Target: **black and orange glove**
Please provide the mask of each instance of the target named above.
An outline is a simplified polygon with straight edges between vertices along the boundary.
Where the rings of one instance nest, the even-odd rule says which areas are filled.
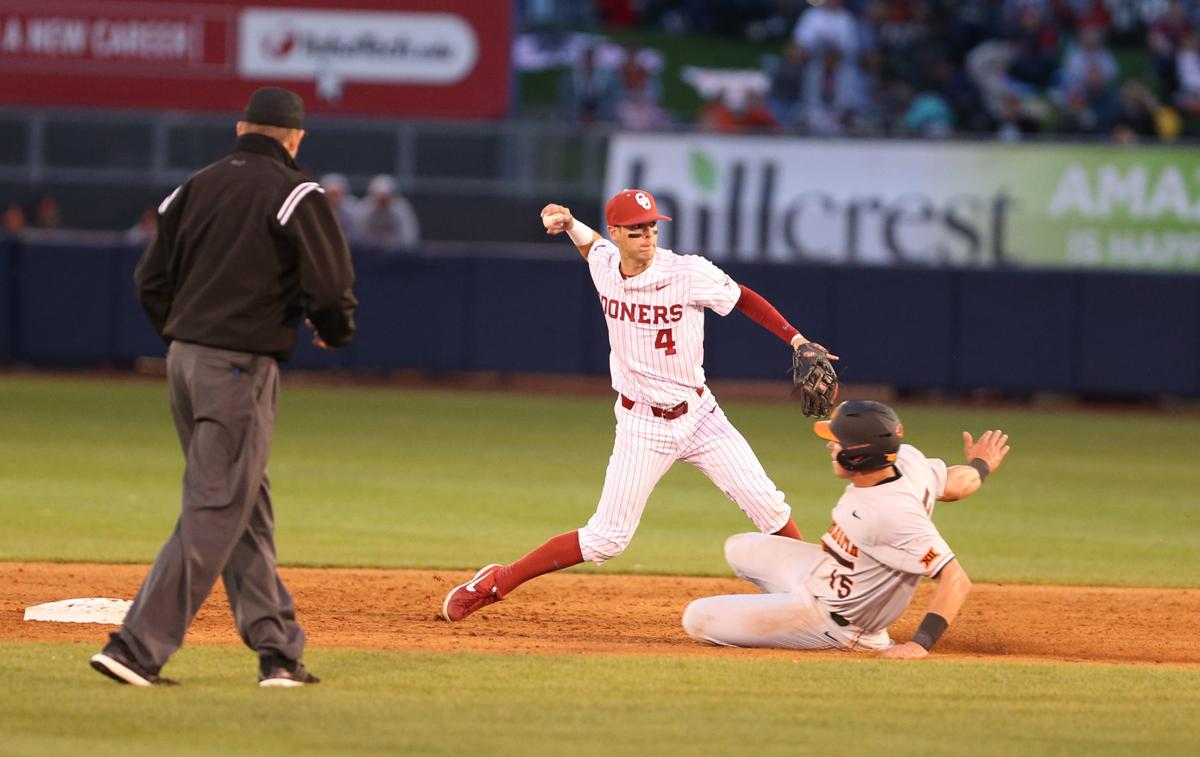
[[[839,381],[827,351],[817,344],[806,342],[794,348],[790,372],[794,387],[793,393],[800,392],[802,414],[810,417],[823,418],[832,411],[838,395]]]

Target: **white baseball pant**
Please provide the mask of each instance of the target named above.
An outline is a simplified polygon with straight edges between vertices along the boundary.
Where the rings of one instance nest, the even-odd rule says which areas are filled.
[[[736,574],[756,584],[765,593],[715,596],[694,600],[685,610],[682,621],[685,631],[694,639],[724,646],[829,650],[884,650],[893,644],[886,630],[868,633],[853,625],[843,626],[834,621],[829,610],[805,588],[806,580],[825,557],[820,545],[767,534],[745,533],[731,536],[725,544],[726,559]]]
[[[774,533],[786,525],[791,516],[791,509],[781,492],[770,479],[744,438],[730,422],[710,391],[705,389],[703,395],[689,399],[689,412],[671,420],[655,416],[648,405],[641,402],[626,410],[619,396],[614,407],[617,422],[614,445],[597,510],[579,532],[581,552],[585,560],[600,564],[619,555],[630,543],[639,523],[649,496],[659,481],[677,460],[683,460],[698,468],[741,508],[763,533]]]

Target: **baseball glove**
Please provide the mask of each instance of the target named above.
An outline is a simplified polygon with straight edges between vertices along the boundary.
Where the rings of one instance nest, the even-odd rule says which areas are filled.
[[[793,393],[799,392],[801,396],[801,408],[804,415],[819,418],[827,416],[831,411],[837,398],[839,386],[837,375],[826,350],[811,342],[802,344],[794,349],[791,372],[794,388]]]

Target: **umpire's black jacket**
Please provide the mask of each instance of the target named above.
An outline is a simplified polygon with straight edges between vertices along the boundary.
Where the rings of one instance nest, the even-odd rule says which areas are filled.
[[[326,344],[337,347],[349,342],[355,330],[353,315],[357,302],[352,292],[354,277],[349,251],[332,209],[318,184],[302,173],[279,141],[265,135],[250,133],[239,137],[232,154],[198,172],[166,198],[158,208],[157,233],[137,265],[134,276],[138,298],[157,331],[168,342],[174,340],[289,359],[294,348],[298,324],[305,311]]]

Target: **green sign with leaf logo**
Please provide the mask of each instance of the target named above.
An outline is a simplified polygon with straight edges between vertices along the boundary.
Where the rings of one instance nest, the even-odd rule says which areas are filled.
[[[620,134],[614,137],[609,149],[608,194],[634,184],[651,192],[676,220],[664,226],[663,240],[677,249],[723,259],[887,265],[1057,267],[1200,272],[1200,150],[1159,147],[805,140],[755,137]]]

